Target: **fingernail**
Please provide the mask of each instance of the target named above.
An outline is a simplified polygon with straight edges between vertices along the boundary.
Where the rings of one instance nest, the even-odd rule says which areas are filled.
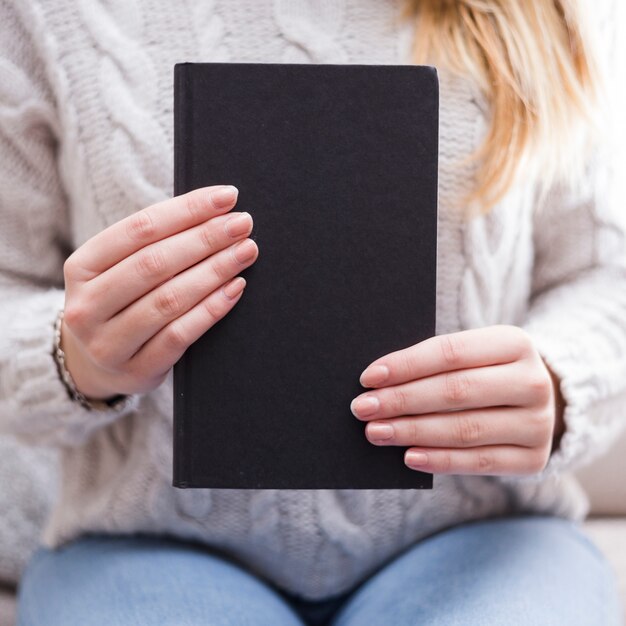
[[[380,402],[375,396],[364,396],[363,397],[355,398],[351,403],[350,407],[353,414],[358,417],[364,417],[375,413],[380,408]]]
[[[236,237],[249,231],[251,226],[251,217],[249,213],[245,212],[238,215],[235,215],[229,218],[224,225],[225,230],[230,237]]]
[[[232,185],[223,185],[212,191],[211,197],[214,204],[219,208],[223,208],[232,204],[238,196],[238,189]]]
[[[412,451],[408,451],[405,455],[405,464],[412,466],[421,466],[425,465],[428,461],[428,457],[425,453]]]
[[[361,375],[360,382],[362,386],[369,387],[380,384],[386,380],[389,376],[389,370],[387,366],[383,365],[374,365],[365,369]]]
[[[391,438],[394,434],[394,429],[392,425],[386,424],[369,424],[367,430],[370,438],[380,440],[385,440]]]
[[[256,244],[251,239],[247,239],[239,243],[238,243],[234,250],[234,254],[237,261],[241,263],[244,263],[253,258],[256,253]]]
[[[224,284],[223,290],[226,295],[229,299],[233,299],[242,291],[246,284],[246,280],[242,277],[237,277],[225,285]]]

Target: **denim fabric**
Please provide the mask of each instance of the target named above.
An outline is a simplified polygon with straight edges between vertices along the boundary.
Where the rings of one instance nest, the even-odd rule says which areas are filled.
[[[322,626],[428,626],[516,625],[623,626],[614,570],[576,522],[556,517],[535,515],[480,520],[445,529],[418,542],[384,565],[356,588],[338,596],[317,601],[306,600],[284,592],[219,551],[167,537],[86,535],[57,550],[38,548],[23,576],[18,595],[18,626],[169,626],[209,625],[214,626]]]

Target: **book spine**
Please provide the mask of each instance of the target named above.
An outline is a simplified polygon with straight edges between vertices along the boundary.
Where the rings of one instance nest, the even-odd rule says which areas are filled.
[[[190,155],[192,138],[187,131],[191,122],[189,118],[191,108],[189,104],[192,97],[191,89],[190,64],[186,63],[174,65],[174,196],[180,195],[190,190],[189,185],[191,159]],[[185,389],[186,380],[185,369],[186,359],[184,354],[173,367],[173,486],[181,488],[188,488],[190,475],[188,465],[189,457],[189,450],[187,450],[185,434],[186,430],[185,417],[188,410]]]
[[[435,216],[433,223],[431,238],[434,243],[434,248],[432,253],[433,273],[433,283],[431,300],[432,304],[431,313],[432,324],[431,331],[432,336],[436,335],[436,328],[437,278],[439,270],[437,261],[438,255],[438,234],[439,212],[439,168],[435,166],[433,184],[434,188]],[[429,67],[434,85],[432,90],[435,95],[436,108],[434,114],[435,123],[437,130],[435,142],[436,146],[436,158],[439,159],[439,140],[440,118],[440,84],[438,72],[436,67]],[[431,484],[429,488],[432,488],[432,474],[431,477]]]

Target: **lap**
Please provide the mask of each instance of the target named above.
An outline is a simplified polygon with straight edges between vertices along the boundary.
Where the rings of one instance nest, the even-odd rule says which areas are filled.
[[[605,558],[586,536],[577,522],[549,516],[525,516],[483,520],[460,525],[435,534],[414,545],[381,569],[355,591],[335,616],[331,626],[372,626],[387,622],[399,626],[443,626],[557,624],[572,626],[620,626],[622,612],[614,573]]]
[[[160,538],[141,537],[85,536],[58,550],[38,549],[21,580],[18,598],[18,626],[66,626],[72,624],[98,626],[165,625],[300,625],[365,626],[391,623],[397,626],[520,624],[550,624],[619,626],[621,613],[614,575],[608,563],[576,523],[556,517],[529,516],[483,520],[464,524],[437,533],[411,546],[351,592],[334,601],[296,601],[229,559],[193,544]]]

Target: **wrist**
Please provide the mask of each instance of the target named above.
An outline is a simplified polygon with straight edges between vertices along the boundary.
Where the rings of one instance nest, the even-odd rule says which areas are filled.
[[[70,372],[67,362],[67,355],[65,351],[63,326],[64,310],[60,310],[55,323],[54,334],[54,344],[53,355],[61,381],[62,381],[70,398],[89,410],[96,409],[100,409],[115,408],[126,400],[128,396],[122,394],[110,393],[105,392],[101,394],[87,395],[80,390],[74,378]]]

